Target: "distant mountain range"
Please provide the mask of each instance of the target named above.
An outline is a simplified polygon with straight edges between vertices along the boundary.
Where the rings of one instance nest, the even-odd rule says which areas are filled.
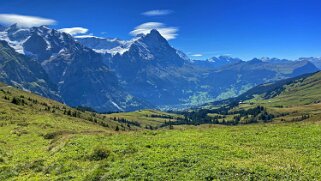
[[[321,64],[321,58],[303,58],[295,61],[265,58],[244,61],[240,59],[227,56],[214,57],[207,60],[191,60],[182,52],[172,47],[161,35],[157,30],[152,30],[149,34],[133,38],[128,41],[116,39],[109,39],[93,37],[79,37],[75,38],[68,34],[47,27],[19,28],[16,24],[12,26],[0,29],[0,71],[0,81],[64,102],[71,106],[82,106],[91,107],[98,111],[104,112],[111,111],[127,111],[145,108],[181,108],[236,96],[257,85],[267,82],[279,80],[317,71]]]
[[[242,62],[242,60],[238,58],[234,58],[229,56],[221,56],[217,57],[213,57],[209,59],[203,60],[194,60],[194,64],[201,67],[208,68],[213,68],[217,69],[222,68],[226,66],[237,64]]]

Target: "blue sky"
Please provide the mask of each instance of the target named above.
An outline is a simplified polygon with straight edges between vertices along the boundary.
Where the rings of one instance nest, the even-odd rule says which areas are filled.
[[[123,39],[129,39],[141,31],[136,28],[141,24],[140,30],[152,27],[160,28],[169,40],[170,44],[186,53],[190,56],[200,54],[196,59],[204,59],[212,56],[223,55],[229,55],[242,58],[246,60],[255,57],[263,57],[263,56],[294,59],[301,57],[314,56],[321,57],[321,2],[316,0],[157,0],[109,0],[4,0],[0,0],[0,14],[11,14],[33,16],[50,19],[55,24],[50,27],[57,28],[83,27],[89,30],[83,34],[91,34],[102,37],[117,37]]]

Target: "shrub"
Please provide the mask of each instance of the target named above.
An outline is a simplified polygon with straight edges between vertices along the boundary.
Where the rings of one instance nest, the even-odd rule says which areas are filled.
[[[92,161],[93,160],[101,160],[105,159],[109,157],[112,151],[108,149],[102,147],[98,147],[97,149],[96,147],[90,157]]]
[[[116,126],[115,131],[119,131],[120,130],[118,126]]]
[[[3,159],[0,155],[0,163],[4,163],[5,162],[4,157]]]
[[[53,139],[60,134],[56,132],[51,132],[53,133],[48,133],[43,136],[45,139]]]
[[[25,101],[23,99],[15,97],[14,96],[11,102],[12,103],[18,105],[24,105]]]
[[[30,163],[28,163],[24,166],[27,168],[36,172],[41,172],[44,168],[44,160],[36,160]]]

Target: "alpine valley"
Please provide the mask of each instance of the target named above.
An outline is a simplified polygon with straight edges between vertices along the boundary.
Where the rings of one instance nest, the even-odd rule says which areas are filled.
[[[2,0],[0,4],[0,181],[134,181],[139,180],[164,181],[248,181],[252,180],[281,181],[296,180],[300,181],[321,180],[321,10],[321,2],[314,0],[259,0],[255,1],[233,0],[228,1],[210,0],[197,1],[193,0],[120,0],[67,0]]]
[[[260,84],[281,80],[319,71],[321,59],[313,57],[294,60],[288,60],[273,58],[255,58],[247,61],[227,56],[219,56],[204,60],[193,60],[181,51],[174,48],[169,43],[155,28],[145,35],[140,35],[130,40],[110,39],[91,36],[81,37],[74,37],[69,34],[43,26],[28,28],[21,28],[15,24],[10,26],[0,28],[0,82],[53,99],[73,107],[89,107],[99,112],[133,111],[143,109],[181,109],[230,98],[235,97]]]

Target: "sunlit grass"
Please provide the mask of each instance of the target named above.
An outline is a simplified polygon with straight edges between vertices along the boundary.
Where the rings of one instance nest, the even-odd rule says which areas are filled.
[[[215,179],[226,180],[321,180],[321,137],[320,104],[312,104],[299,107],[295,106],[282,108],[267,106],[268,111],[275,113],[286,112],[291,113],[288,118],[299,116],[304,112],[308,112],[312,115],[309,119],[298,122],[284,122],[277,120],[271,123],[234,126],[211,125],[189,126],[176,126],[172,129],[165,128],[152,131],[139,128],[114,131],[115,126],[125,126],[117,122],[112,121],[113,117],[120,116],[139,121],[144,125],[157,125],[165,120],[150,115],[178,116],[157,111],[147,110],[130,113],[117,113],[109,115],[97,115],[93,117],[100,121],[106,121],[111,127],[107,127],[87,119],[93,114],[85,111],[80,118],[67,115],[58,109],[54,112],[46,110],[47,106],[39,103],[44,102],[51,106],[66,106],[59,103],[7,87],[0,93],[0,180],[211,180]],[[26,100],[27,105],[18,105],[11,103],[12,97],[20,97],[22,94]],[[38,104],[31,104],[27,97],[38,100]],[[244,108],[254,106],[249,104],[243,104]],[[3,97],[11,97],[7,100]],[[10,91],[9,95],[6,91]]]

